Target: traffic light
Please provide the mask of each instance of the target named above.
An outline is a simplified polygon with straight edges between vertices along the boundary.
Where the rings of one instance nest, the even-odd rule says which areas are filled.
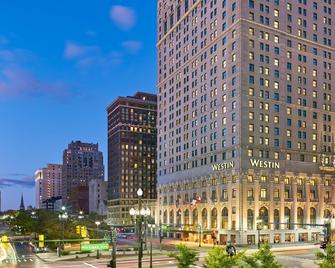
[[[78,225],[76,227],[76,234],[80,235],[81,233],[81,227],[82,226]]]
[[[9,241],[7,236],[2,236],[1,239],[1,244],[3,245],[0,245],[4,248],[8,248]]]
[[[44,246],[44,236],[45,235],[41,234],[39,236],[39,248],[43,248]]]
[[[85,226],[81,226],[81,236],[82,238],[86,238],[87,236],[87,230]]]

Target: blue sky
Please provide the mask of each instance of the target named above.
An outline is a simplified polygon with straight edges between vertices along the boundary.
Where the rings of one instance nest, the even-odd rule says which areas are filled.
[[[62,152],[70,141],[79,139],[88,142],[98,142],[107,162],[106,122],[106,106],[118,95],[131,95],[138,90],[152,92],[156,92],[156,56],[155,52],[156,34],[156,0],[103,0],[95,1],[63,0],[51,1],[39,0],[31,1],[5,0],[0,3],[0,189],[2,193],[2,209],[18,208],[21,192],[23,192],[26,205],[34,205],[34,170],[49,163],[62,163]]]

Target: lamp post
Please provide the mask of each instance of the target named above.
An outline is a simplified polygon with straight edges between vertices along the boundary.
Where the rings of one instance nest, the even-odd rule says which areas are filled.
[[[84,214],[83,211],[79,211],[78,219],[80,220],[84,218]]]
[[[140,187],[137,192],[138,200],[138,210],[131,208],[129,211],[130,215],[133,216],[137,217],[138,216],[137,222],[138,226],[138,268],[142,268],[143,249],[142,229],[142,218],[150,215],[150,209],[148,208],[144,209],[143,207],[142,209],[142,201],[143,191]]]
[[[61,249],[64,249],[64,235],[65,229],[64,231],[65,225],[64,227],[65,222],[68,217],[67,210],[66,212],[66,208],[67,207],[63,206],[61,208],[61,213],[58,215],[59,219],[62,223],[62,244]],[[61,255],[60,253],[59,255]]]
[[[201,247],[202,233],[202,226],[200,223],[198,226],[198,231],[199,243],[199,247]]]
[[[263,223],[262,219],[258,219],[256,220],[258,235],[258,250],[260,247],[261,242],[260,237],[260,232],[262,228],[262,221]]]
[[[96,232],[96,239],[100,238],[99,237],[99,225],[102,223],[100,221],[96,221],[95,223],[97,227]],[[97,258],[98,260],[100,256],[99,251],[98,249],[97,251]]]
[[[148,224],[148,226],[150,230],[150,239],[151,237],[150,242],[150,268],[152,268],[153,267],[152,262],[152,245],[153,233],[153,229],[155,229],[156,225],[154,224]]]

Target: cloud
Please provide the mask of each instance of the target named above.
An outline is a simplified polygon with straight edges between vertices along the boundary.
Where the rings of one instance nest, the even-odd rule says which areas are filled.
[[[38,73],[29,71],[34,64],[38,62],[38,58],[31,51],[20,48],[12,48],[10,49],[0,49],[0,97],[6,97],[39,96],[66,97],[73,96],[72,88],[64,82],[40,78]]]
[[[135,54],[140,51],[143,45],[140,41],[132,40],[128,40],[130,41],[124,41],[122,44],[123,47],[129,52],[133,54]]]
[[[99,54],[100,53],[100,49],[98,47],[94,46],[89,46],[81,45],[70,41],[66,43],[64,53],[65,58],[69,59],[73,59],[87,56],[88,55],[95,54]]]
[[[16,179],[3,177],[0,177],[0,188],[10,187],[19,186],[24,187],[31,188],[35,186],[35,181],[33,177],[29,176],[25,176],[20,179]]]
[[[45,95],[61,97],[66,97],[71,95],[71,91],[70,87],[62,82],[55,82],[45,81],[38,78],[33,74],[21,69],[11,67],[7,67],[0,71],[0,96],[12,97],[21,96],[38,96]]]
[[[116,5],[111,8],[110,13],[110,17],[113,22],[117,25],[124,30],[129,30],[134,27],[136,20],[136,15],[134,10],[128,7],[120,5]]]
[[[71,60],[75,62],[76,66],[82,69],[87,69],[93,67],[102,67],[120,64],[122,61],[122,54],[118,52],[114,51],[107,52],[107,53],[103,52],[101,48],[97,46],[89,46],[80,44],[70,41],[68,41],[65,46],[64,52],[64,56],[67,60]]]

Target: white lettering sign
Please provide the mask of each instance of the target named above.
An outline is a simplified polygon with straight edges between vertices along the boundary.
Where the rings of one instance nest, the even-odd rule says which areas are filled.
[[[253,167],[262,168],[266,168],[279,169],[280,167],[280,163],[278,162],[270,161],[255,159],[251,158],[250,161],[251,166]]]
[[[213,164],[212,166],[212,170],[214,171],[218,171],[226,169],[233,168],[234,166],[234,161],[230,161],[232,162],[226,162],[217,164]]]

